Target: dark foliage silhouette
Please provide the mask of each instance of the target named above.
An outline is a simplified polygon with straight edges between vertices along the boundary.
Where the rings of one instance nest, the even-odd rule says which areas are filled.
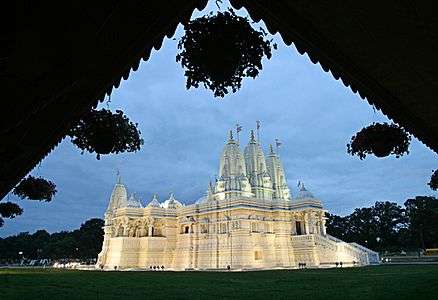
[[[18,196],[22,199],[28,198],[30,200],[34,200],[50,202],[57,191],[56,189],[56,185],[52,182],[41,177],[36,178],[30,175],[21,181],[14,189],[13,193]]]
[[[251,27],[247,18],[238,16],[231,10],[219,12],[215,15],[211,14],[191,21],[185,26],[185,34],[178,43],[178,49],[182,50],[177,54],[176,59],[185,70],[185,75],[187,79],[186,88],[197,87],[201,84],[213,91],[215,97],[224,97],[230,90],[234,93],[241,87],[242,79],[246,77],[256,78],[262,68],[262,59],[265,55],[269,60],[272,56],[271,49],[271,41],[263,39],[268,34],[262,29],[257,31]],[[276,49],[276,44],[272,44],[273,48]]]
[[[408,149],[411,138],[409,134],[402,128],[394,124],[382,123],[374,123],[371,125],[364,128],[353,136],[349,144],[347,144],[347,152],[352,155],[357,155],[361,160],[365,158],[367,154],[373,154],[377,157],[385,157],[394,154],[397,158],[409,153]]]
[[[69,133],[72,143],[82,150],[82,154],[85,150],[91,153],[95,152],[97,155],[97,159],[100,159],[100,155],[112,153],[129,152],[139,151],[144,142],[140,137],[141,132],[137,129],[138,125],[133,123],[124,115],[122,111],[118,110],[114,113],[109,110],[104,109],[98,110],[93,109],[88,113],[71,129]]]
[[[433,174],[431,176],[430,182],[428,184],[432,190],[438,190],[438,169],[434,171],[433,170]]]
[[[433,197],[423,196],[418,196],[412,199],[408,199],[405,203],[406,209],[406,213],[409,218],[409,229],[412,235],[413,241],[416,246],[420,248],[438,248],[438,199]]]
[[[6,202],[4,203],[0,203],[0,226],[1,228],[4,224],[4,219],[2,218],[9,218],[11,219],[15,217],[16,216],[21,215],[23,211],[20,207],[20,206],[14,203],[10,202]]]
[[[438,198],[423,196],[418,196],[413,199],[409,199],[404,203],[404,207],[392,202],[376,202],[374,206],[354,209],[354,212],[346,216],[339,216],[331,214],[327,214],[327,233],[348,242],[355,242],[377,251],[389,251],[414,250],[438,247]]]
[[[64,258],[96,258],[101,249],[102,245],[104,232],[103,231],[104,221],[96,218],[88,220],[80,226],[80,229],[69,231],[63,231],[50,234],[45,230],[39,230],[32,234],[25,232],[20,233],[16,235],[4,238],[0,238],[0,259],[20,259],[19,252],[23,252],[23,257],[32,259],[43,258],[49,258],[53,259]]]

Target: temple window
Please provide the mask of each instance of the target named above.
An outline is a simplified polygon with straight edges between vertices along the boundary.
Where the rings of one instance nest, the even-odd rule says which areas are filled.
[[[258,232],[257,229],[257,223],[253,222],[252,224],[251,222],[251,232]]]
[[[262,252],[260,251],[255,251],[254,254],[254,259],[257,260],[262,260]]]
[[[227,228],[225,223],[221,223],[223,224],[220,224],[220,233],[227,233]]]
[[[189,232],[189,226],[185,226],[184,231],[185,234],[188,234]]]
[[[300,221],[296,221],[296,235],[302,235],[302,230],[301,223]]]

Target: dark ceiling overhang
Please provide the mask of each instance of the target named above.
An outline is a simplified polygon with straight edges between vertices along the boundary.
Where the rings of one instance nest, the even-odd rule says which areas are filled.
[[[3,117],[0,121],[0,199],[61,141],[69,127],[86,111],[118,86],[122,78],[127,79],[131,70],[137,70],[141,59],[148,60],[152,48],[160,49],[163,38],[173,36],[176,26],[187,21],[195,8],[202,9],[206,4],[206,0],[138,1],[16,1],[15,6],[15,27],[5,35],[6,46],[0,62],[4,101],[2,105]],[[294,44],[300,53],[307,53],[312,61],[331,73],[394,121],[402,125],[434,151],[438,152],[438,104],[435,98],[438,92],[438,65],[435,57],[438,52],[438,23],[432,1],[385,1],[375,2],[341,1],[231,0],[232,5],[237,8],[244,6],[254,20],[263,19],[271,33],[279,32],[287,45]]]
[[[344,84],[394,121],[402,125],[431,149],[438,152],[438,79],[438,18],[433,1],[346,1],[230,0],[231,4],[238,9],[244,7],[254,21],[263,20],[271,34],[279,32],[284,42],[288,45],[293,44],[301,54],[307,53],[313,63],[319,63],[325,72],[330,72],[337,79],[341,79]]]

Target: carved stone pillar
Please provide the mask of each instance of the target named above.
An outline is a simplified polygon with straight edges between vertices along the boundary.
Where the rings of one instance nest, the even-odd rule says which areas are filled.
[[[316,233],[315,226],[316,228],[315,224],[316,222],[315,217],[313,213],[309,213],[309,228],[308,233],[310,234],[314,234]]]
[[[326,234],[326,217],[322,215],[321,218],[321,223],[320,221],[321,227],[321,234],[325,236]]]
[[[309,234],[309,216],[307,212],[305,212],[304,215],[304,234],[307,235]]]
[[[294,215],[291,219],[291,235],[297,235],[296,221],[296,217]]]

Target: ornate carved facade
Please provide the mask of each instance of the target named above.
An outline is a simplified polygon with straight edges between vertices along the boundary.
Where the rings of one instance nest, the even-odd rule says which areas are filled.
[[[295,197],[292,197],[286,182],[285,172],[278,156],[270,146],[269,154],[265,157],[261,146],[251,132],[250,140],[243,153],[231,133],[221,156],[218,179],[209,185],[206,195],[193,204],[185,206],[172,195],[161,204],[155,194],[145,208],[135,196],[128,197],[126,189],[119,178],[113,190],[108,208],[105,214],[104,240],[102,250],[98,258],[97,267],[116,269],[162,267],[175,270],[202,269],[221,269],[294,268],[304,264],[310,267],[335,266],[337,262],[343,262],[344,266],[378,263],[378,254],[355,243],[346,243],[328,235],[325,228],[325,212],[320,201],[301,184]]]

